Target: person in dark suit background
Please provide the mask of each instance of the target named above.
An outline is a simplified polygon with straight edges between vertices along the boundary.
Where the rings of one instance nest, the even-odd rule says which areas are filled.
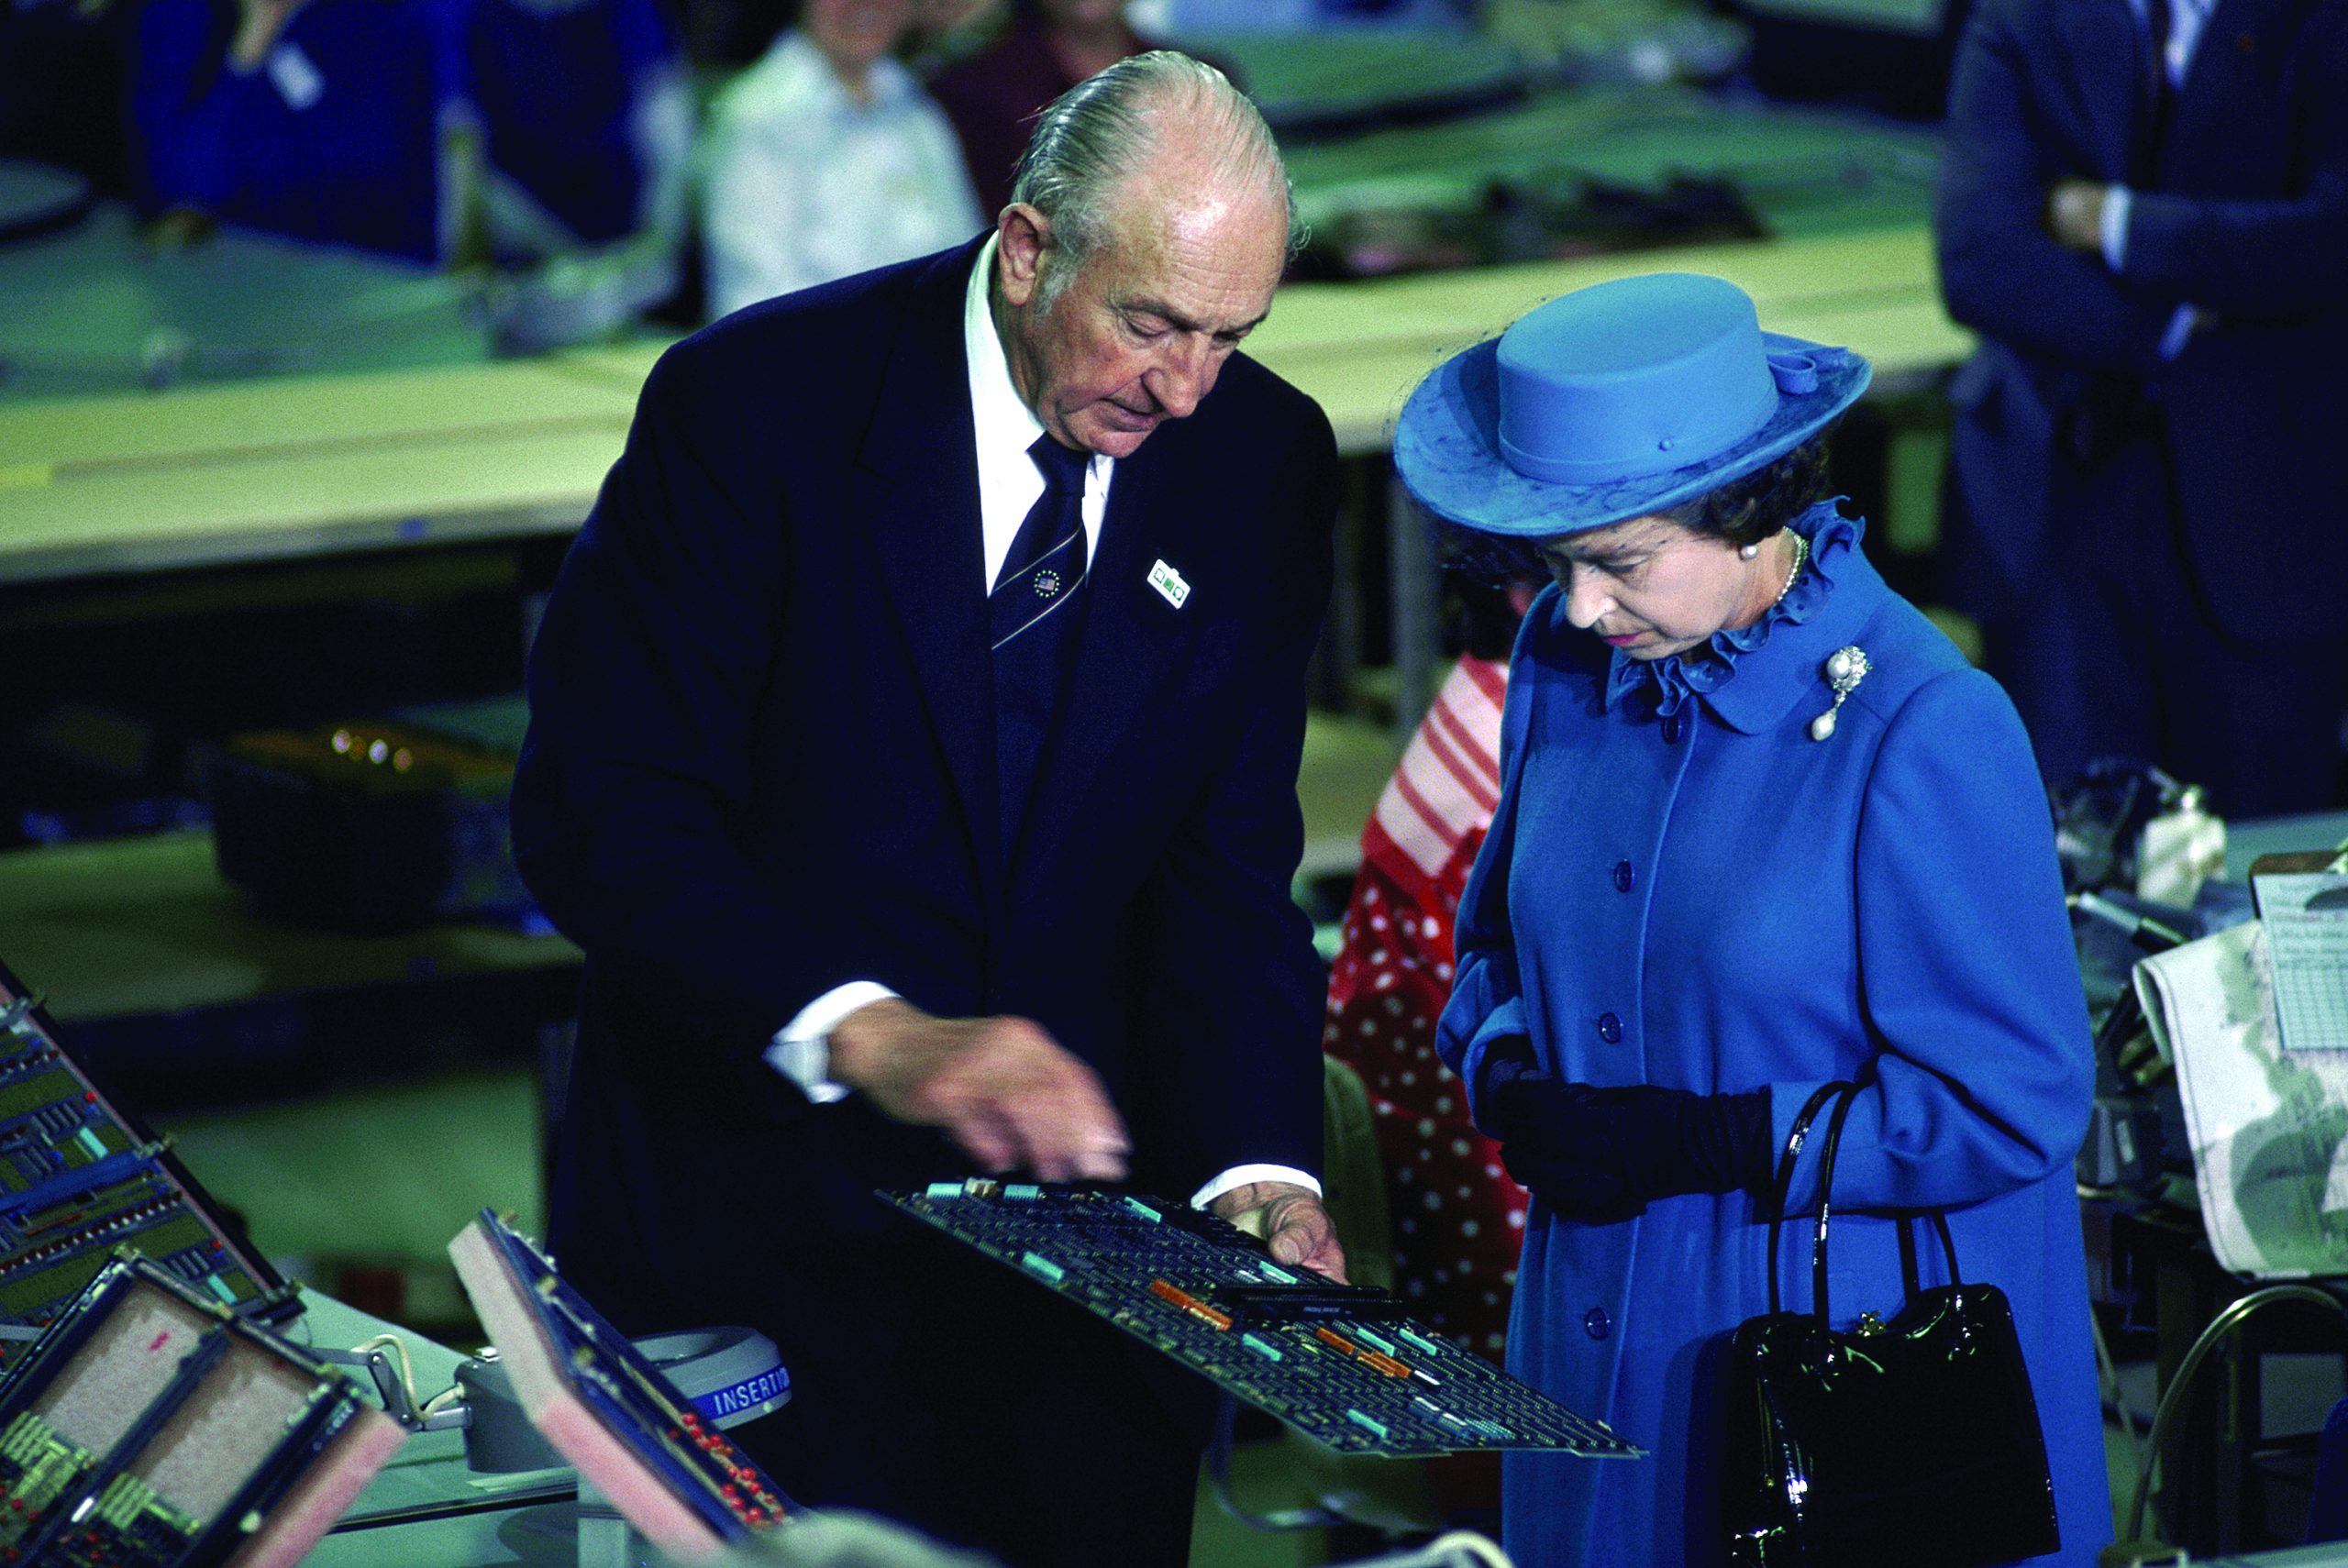
[[[556,1140],[549,1240],[570,1279],[628,1331],[740,1320],[772,1335],[795,1382],[793,1403],[740,1435],[802,1501],[868,1507],[1022,1563],[1182,1563],[1203,1418],[1199,1385],[1085,1315],[906,1221],[871,1196],[985,1168],[1135,1181],[1264,1228],[1275,1256],[1343,1276],[1343,1254],[1318,1195],[1321,971],[1290,888],[1302,843],[1296,795],[1307,664],[1330,581],[1335,442],[1318,408],[1235,350],[1268,309],[1290,248],[1290,200],[1270,133],[1218,72],[1157,52],[1121,62],[1047,111],[993,233],[959,248],[749,307],[670,349],[649,376],[626,447],[561,571],[530,659],[531,723],[513,802],[519,867],[589,962],[578,1042]]]
[[[2148,760],[2210,790],[2216,810],[2240,817],[2321,809],[2338,798],[2342,713],[2348,707],[2347,473],[2335,448],[2348,412],[2348,4],[2326,0],[1985,0],[1965,33],[1955,73],[1935,229],[1949,313],[1985,340],[1953,388],[1959,530],[1951,550],[1977,579],[1971,609],[1986,615],[1991,665],[2023,712],[2049,782],[2063,783],[2100,755]]]
[[[655,0],[153,0],[138,7],[128,112],[136,135],[138,207],[178,235],[224,224],[426,263],[533,262],[566,257],[575,269],[631,246],[652,252],[669,274],[683,221],[692,119],[690,91],[666,16]]]

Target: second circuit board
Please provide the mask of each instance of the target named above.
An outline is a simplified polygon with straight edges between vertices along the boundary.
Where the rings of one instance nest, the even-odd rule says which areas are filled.
[[[1412,1320],[1384,1293],[1339,1286],[1274,1263],[1257,1241],[1220,1220],[1162,1198],[1089,1187],[1010,1184],[982,1180],[934,1184],[919,1193],[880,1195],[901,1209],[1077,1302],[1336,1452],[1408,1457],[1478,1450],[1534,1449],[1594,1457],[1636,1457],[1644,1452]]]
[[[5,967],[0,967],[0,1323],[40,1328],[66,1311],[121,1248],[133,1249],[192,1288],[258,1320],[282,1320],[296,1309],[273,1271],[234,1239],[183,1168],[127,1110],[113,1103],[60,1044],[50,1021]],[[11,1364],[22,1345],[0,1341],[0,1367]]]

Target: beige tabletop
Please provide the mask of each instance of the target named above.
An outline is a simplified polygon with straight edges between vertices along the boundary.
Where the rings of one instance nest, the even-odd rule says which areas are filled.
[[[216,871],[209,833],[181,833],[0,852],[0,925],[8,966],[61,1023],[231,1004],[304,990],[577,965],[579,950],[559,936],[535,937],[485,926],[438,924],[400,936],[351,936],[306,929],[257,916]]]
[[[564,531],[577,526],[622,443],[637,391],[661,345],[645,342],[528,361],[299,378],[0,406],[0,581],[27,581]],[[1940,310],[1924,230],[1911,227],[1599,257],[1363,282],[1297,284],[1283,291],[1249,351],[1322,403],[1348,454],[1383,451],[1404,394],[1444,355],[1493,333],[1539,301],[1600,280],[1659,268],[1707,271],[1735,280],[1757,299],[1765,326],[1858,348],[1888,377],[1955,363],[1971,342]]]
[[[621,443],[633,407],[633,392],[537,361],[250,381],[139,394],[63,399],[0,407],[0,580],[27,580],[150,570],[575,528]]]

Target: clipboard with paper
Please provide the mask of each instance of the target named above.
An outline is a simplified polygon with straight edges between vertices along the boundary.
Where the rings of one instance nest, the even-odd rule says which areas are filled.
[[[2194,1163],[2198,1200],[2212,1251],[2222,1267],[2256,1279],[2286,1279],[2348,1274],[2348,1039],[2330,1046],[2334,1012],[2348,1015],[2348,896],[2329,900],[2331,887],[2348,887],[2348,876],[2315,871],[2286,878],[2254,877],[2263,918],[2143,960],[2133,977],[2155,1043],[2175,1066]]]

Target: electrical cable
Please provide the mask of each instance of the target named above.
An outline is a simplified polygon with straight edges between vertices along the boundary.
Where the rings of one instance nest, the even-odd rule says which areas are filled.
[[[1486,1568],[1515,1568],[1511,1559],[1488,1538],[1469,1530],[1453,1530],[1437,1537],[1423,1546],[1401,1551],[1350,1561],[1343,1568],[1463,1568],[1471,1563]]]
[[[2220,1340],[2265,1307],[2288,1299],[2320,1306],[2348,1320],[2348,1309],[2334,1295],[2307,1285],[2287,1285],[2265,1287],[2240,1298],[2220,1312],[2197,1338],[2179,1364],[2159,1403],[2142,1455],[2123,1539],[2133,1540],[2141,1537],[2153,1484],[2168,1426],[2190,1388],[2194,1375]]]
[[[1487,1568],[1513,1568],[1512,1562],[1500,1548],[1484,1536],[1470,1531],[1455,1530],[1437,1538],[1424,1549],[1434,1562],[1440,1563],[1464,1553]]]
[[[353,1354],[365,1355],[387,1347],[395,1353],[399,1370],[399,1379],[410,1410],[420,1412],[421,1402],[416,1390],[413,1361],[404,1342],[396,1336],[389,1334],[379,1334],[350,1349]]]

